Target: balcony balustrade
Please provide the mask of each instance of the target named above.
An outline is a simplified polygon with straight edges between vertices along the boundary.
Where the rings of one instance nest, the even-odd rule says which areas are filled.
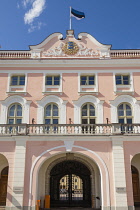
[[[6,124],[1,124],[0,127],[0,136],[7,135],[12,135],[10,136],[17,135],[94,135],[140,135],[140,124],[121,124],[116,123],[112,124],[52,124],[48,125],[44,124],[16,124],[12,125]]]

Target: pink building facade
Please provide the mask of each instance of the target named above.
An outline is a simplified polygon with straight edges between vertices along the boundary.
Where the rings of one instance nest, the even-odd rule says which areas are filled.
[[[68,30],[65,39],[61,33],[55,33],[51,35],[38,45],[30,46],[30,51],[0,51],[0,187],[0,205],[5,207],[7,210],[28,209],[36,209],[37,200],[40,200],[40,207],[45,209],[45,199],[46,195],[50,195],[50,208],[71,207],[78,207],[99,209],[106,210],[134,210],[136,206],[140,205],[140,130],[140,50],[112,50],[110,45],[105,45],[100,43],[88,33],[80,33],[77,40],[74,36],[74,31]]]

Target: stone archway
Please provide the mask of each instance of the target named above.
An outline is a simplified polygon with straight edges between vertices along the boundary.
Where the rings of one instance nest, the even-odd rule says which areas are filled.
[[[9,167],[8,161],[4,155],[2,154],[0,154],[0,206],[6,206],[7,194],[8,179],[8,175]]]
[[[133,156],[135,157],[132,158],[131,165],[132,182],[133,198],[134,206],[140,206],[140,153],[137,154]]]
[[[62,155],[66,155],[67,153],[65,149],[65,148],[68,149],[67,145],[63,145],[61,146],[55,147],[50,149],[43,152],[37,157],[32,165],[30,172],[29,194],[29,206],[34,206],[36,201],[41,199],[42,203],[41,207],[45,206],[44,205],[45,185],[43,181],[38,177],[40,177],[39,173],[41,176],[45,181],[45,174],[44,163],[48,163],[46,169],[52,161],[57,160],[58,157]],[[96,208],[101,208],[102,209],[110,207],[110,197],[109,178],[108,169],[102,158],[95,152],[84,147],[74,145],[73,148],[73,153],[79,155],[84,159],[91,164],[95,164],[98,169],[98,173],[97,175],[100,181],[101,182],[97,185],[100,187],[100,191],[96,192],[100,195],[98,196],[96,193],[96,199],[98,199],[98,202],[96,202]],[[40,179],[42,183],[39,183],[39,179]],[[41,170],[43,166],[43,171],[41,171]]]
[[[0,186],[0,206],[6,206],[7,191],[8,177],[8,173],[9,167],[8,166],[6,167],[1,171]]]
[[[41,204],[42,208],[44,204],[43,202],[45,195],[50,195],[50,175],[51,171],[55,165],[67,160],[74,160],[79,162],[87,167],[90,172],[91,193],[91,197],[92,203],[91,201],[92,207],[93,208],[99,208],[101,205],[101,178],[99,169],[96,163],[92,160],[87,157],[82,155],[78,153],[65,153],[57,155],[56,155],[49,159],[44,162],[39,171],[38,180],[38,182],[37,199],[41,199]]]
[[[134,204],[140,203],[140,190],[139,177],[139,173],[136,167],[132,165],[131,168],[132,175],[132,179],[133,193]]]

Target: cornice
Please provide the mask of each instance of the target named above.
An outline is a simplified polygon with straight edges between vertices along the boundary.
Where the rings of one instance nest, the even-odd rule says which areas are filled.
[[[36,68],[41,67],[39,68],[50,67],[90,67],[98,67],[96,68],[103,67],[110,67],[108,68],[114,67],[119,67],[117,68],[125,67],[129,67],[127,68],[134,67],[139,67],[140,69],[140,59],[106,59],[102,60],[96,59],[50,59],[44,60],[38,59],[33,60],[33,59],[31,60],[0,60],[0,68],[10,68],[14,67],[29,68]]]

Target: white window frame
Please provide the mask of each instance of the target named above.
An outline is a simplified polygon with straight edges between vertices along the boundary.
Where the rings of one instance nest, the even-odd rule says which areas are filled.
[[[8,82],[7,93],[16,93],[14,94],[19,93],[26,93],[27,89],[27,73],[9,73],[8,78]],[[11,80],[12,76],[23,76],[24,74],[25,78],[25,85],[11,85]],[[18,88],[22,89],[21,88],[24,90],[17,90]],[[15,88],[15,90],[11,90],[14,89]]]
[[[4,101],[0,101],[1,105],[1,111],[0,120],[0,124],[7,124],[8,109],[10,106],[11,105],[15,103],[19,103],[22,107],[22,113],[23,117],[22,119],[22,123],[26,123],[29,124],[29,119],[30,105],[31,101],[28,101],[24,98],[20,96],[16,95],[17,96],[11,96],[9,97],[5,100]]]
[[[50,104],[46,104],[46,106],[44,108],[44,123],[45,125],[45,120],[48,119],[50,119],[51,123],[49,124],[53,124],[52,121],[53,123],[53,119],[58,119],[58,125],[59,123],[59,108],[57,104],[55,103],[48,103]],[[45,111],[47,107],[48,106],[51,105],[51,115],[49,116],[45,116]],[[54,116],[53,113],[53,105],[56,105],[58,109],[58,116]]]
[[[48,104],[53,103],[57,104],[59,111],[59,124],[66,124],[66,105],[67,101],[63,101],[60,97],[53,95],[48,95],[50,96],[46,96],[42,99],[43,100],[37,101],[38,106],[37,113],[37,124],[44,124],[44,109],[47,105]]]
[[[103,124],[103,105],[104,101],[100,101],[97,97],[90,95],[84,95],[86,96],[81,96],[77,101],[73,101],[74,107],[74,124],[81,124],[81,108],[84,104],[89,103],[93,104],[95,108],[96,122],[96,124]]]
[[[8,107],[7,118],[7,124],[10,124],[8,123],[10,119],[13,119],[14,120],[14,124],[17,124],[15,123],[17,119],[21,119],[21,123],[22,125],[23,117],[23,106],[22,108],[21,104],[18,103],[14,103],[12,104]],[[22,116],[17,116],[15,113],[17,113],[17,106],[20,105],[22,109]],[[9,116],[10,110],[12,106],[15,106],[14,114],[14,116],[10,116],[10,114]]]
[[[130,93],[128,92],[134,93],[134,89],[133,78],[133,74],[131,73],[127,73],[122,71],[121,73],[120,71],[118,72],[113,73],[113,78],[114,88],[114,92],[115,94],[124,93]],[[122,84],[120,85],[116,85],[116,75],[129,76],[129,84],[127,85]],[[119,88],[123,89],[121,90],[117,89]],[[125,89],[126,87],[127,89],[128,90]]]
[[[95,125],[96,123],[96,109],[93,103],[86,102],[88,103],[83,104],[81,108],[81,123],[82,125],[82,121],[83,119],[87,119],[88,123],[87,121],[87,124],[91,124],[89,123],[90,119],[94,119],[95,121]],[[94,116],[90,116],[90,105],[92,105],[93,106],[95,111],[95,115]],[[83,108],[86,104],[87,106],[87,116],[83,116],[82,113]]]
[[[138,101],[133,97],[129,95],[122,95],[118,96],[115,100],[111,101],[110,100],[111,110],[111,123],[118,123],[118,108],[119,104],[123,103],[127,103],[131,105],[132,109],[133,117],[133,123],[140,123],[140,101]]]
[[[78,73],[78,92],[81,93],[98,93],[98,77],[97,73]],[[81,76],[94,76],[94,85],[81,85]],[[86,88],[87,90],[86,91],[81,89]],[[91,90],[92,89],[94,90]]]
[[[94,74],[92,75],[81,75],[80,78],[80,85],[82,86],[86,86],[84,87],[89,86],[94,86],[95,84],[95,75]],[[89,83],[88,84],[82,85],[81,82],[81,78],[83,77],[87,77],[87,80],[85,80]],[[94,77],[94,84],[90,85],[89,82],[89,77],[92,77],[90,76]]]
[[[43,75],[43,91],[41,92],[46,93],[58,93],[56,92],[62,93],[62,73],[53,73],[49,72],[51,73],[47,72],[49,73]],[[60,84],[58,85],[45,85],[46,81],[46,76],[54,76],[52,77],[57,76],[59,75],[60,77]],[[52,91],[54,90],[48,90],[47,92],[46,88],[53,89],[58,89],[56,90]]]
[[[127,124],[127,121],[126,123],[127,119],[132,119],[132,124],[133,122],[133,110],[130,104],[125,102],[124,102],[120,104],[119,104],[117,108],[117,114],[118,112],[118,110],[119,106],[123,105],[123,108],[124,116],[120,116],[118,115],[118,121],[119,123],[119,119],[124,119],[124,124]],[[132,114],[130,116],[126,115],[126,105],[127,105],[131,108],[131,112]]]

